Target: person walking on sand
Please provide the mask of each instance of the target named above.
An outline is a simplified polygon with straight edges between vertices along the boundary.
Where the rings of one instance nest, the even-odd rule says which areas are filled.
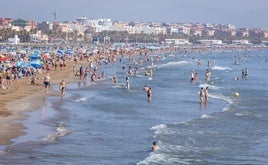
[[[60,83],[60,87],[59,88],[61,92],[61,99],[62,101],[65,94],[66,87],[66,83],[63,79]]]
[[[47,95],[48,91],[48,87],[50,86],[50,82],[51,78],[49,75],[49,74],[48,72],[44,78],[44,82],[43,80],[45,87],[45,92]]]

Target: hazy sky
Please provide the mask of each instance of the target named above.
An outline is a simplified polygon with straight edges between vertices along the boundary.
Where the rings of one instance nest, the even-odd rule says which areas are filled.
[[[42,21],[53,21],[53,17],[52,13],[57,12],[57,19],[61,21],[69,20],[73,20],[81,16],[85,16],[89,18],[110,18],[113,20],[151,22],[161,22],[184,23],[209,23],[224,24],[229,23],[233,24],[237,27],[245,27],[268,28],[268,0],[0,0],[0,17],[11,17],[15,19],[20,18],[41,22]]]

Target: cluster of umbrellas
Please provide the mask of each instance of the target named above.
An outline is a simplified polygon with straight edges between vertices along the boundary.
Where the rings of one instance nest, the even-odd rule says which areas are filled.
[[[31,61],[21,61],[11,62],[9,58],[9,57],[2,55],[0,55],[0,61],[3,61],[4,67],[10,68],[11,67],[29,67],[38,68],[42,68],[43,64],[43,59],[48,57],[44,54],[39,53],[41,52],[35,51],[34,53],[29,56],[30,60]]]
[[[5,55],[1,55],[0,53],[0,60],[4,66],[4,68],[15,67],[27,67],[38,68],[42,68],[43,66],[43,61],[51,57],[49,51],[43,52],[42,52],[39,50],[34,50],[28,57],[29,61],[21,61],[11,62],[9,57]],[[59,56],[63,56],[64,54],[71,55],[73,54],[73,50],[71,49],[62,50],[64,49],[58,49],[56,52],[57,55]],[[20,50],[19,54],[20,53],[23,54],[27,54],[28,52],[28,50]]]

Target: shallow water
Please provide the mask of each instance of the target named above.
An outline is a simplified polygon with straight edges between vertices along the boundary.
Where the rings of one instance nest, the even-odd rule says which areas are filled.
[[[3,147],[3,152],[0,156],[0,164],[137,164],[234,164],[268,164],[267,151],[268,132],[266,128],[268,122],[267,103],[268,66],[266,60],[268,53],[266,49],[256,51],[230,51],[208,52],[203,55],[196,52],[188,53],[185,57],[178,53],[176,59],[173,54],[161,54],[161,60],[154,63],[153,78],[144,77],[145,69],[152,64],[146,63],[141,66],[137,76],[130,76],[130,91],[125,88],[125,74],[122,70],[119,62],[112,66],[101,65],[100,70],[105,70],[106,78],[95,83],[90,82],[77,84],[68,84],[67,95],[61,103],[58,98],[48,98],[45,106],[30,114],[29,120],[25,121],[25,125],[29,128],[26,135],[15,139],[16,144]],[[209,103],[205,105],[199,104],[198,91],[202,86],[209,86]],[[203,80],[208,60],[211,61],[212,80],[209,84]],[[141,90],[145,84],[153,88],[153,97],[151,102],[147,101],[146,91]],[[199,77],[199,83],[193,84],[189,83],[191,70],[195,70]],[[249,77],[238,81],[233,78],[241,76],[241,70],[247,67],[249,71]],[[151,152],[150,147],[153,141],[157,141],[160,147],[159,151]],[[113,85],[110,78],[115,74],[118,78],[118,85]],[[201,67],[197,67],[197,59],[201,59],[202,63]],[[235,91],[239,91],[240,97],[233,97]],[[236,58],[240,61],[240,65],[233,65]],[[128,65],[128,58],[122,60]]]

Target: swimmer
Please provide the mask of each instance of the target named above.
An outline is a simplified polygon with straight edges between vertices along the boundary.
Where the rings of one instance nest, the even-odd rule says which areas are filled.
[[[126,88],[129,89],[130,89],[130,81],[129,77],[126,77]]]
[[[113,83],[116,84],[117,84],[117,80],[118,81],[116,76],[113,76]]]
[[[157,142],[154,141],[151,148],[152,151],[156,151],[156,150],[160,149],[158,145],[157,146]]]
[[[143,88],[144,91],[148,91],[149,89],[146,84]]]

